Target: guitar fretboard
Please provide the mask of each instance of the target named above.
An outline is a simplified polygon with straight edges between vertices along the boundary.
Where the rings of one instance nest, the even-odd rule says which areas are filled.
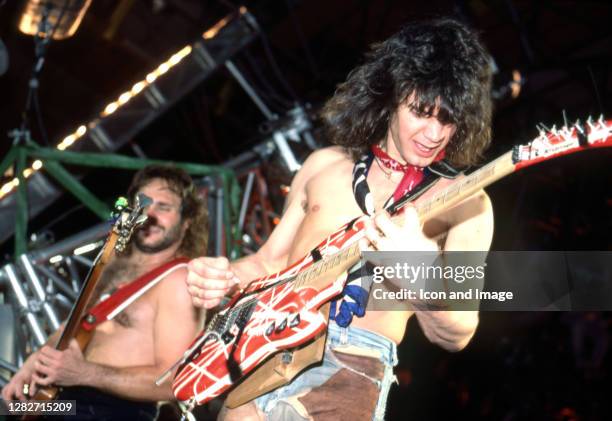
[[[515,168],[512,158],[512,152],[511,150],[470,174],[461,178],[455,182],[435,193],[432,197],[416,204],[416,209],[421,221],[429,219],[439,214],[443,211],[453,206],[487,186],[501,178],[513,172]]]
[[[515,165],[512,159],[512,150],[501,156],[468,175],[462,177],[439,191],[417,203],[415,207],[421,221],[429,219],[452,207],[476,193],[483,188],[514,171]],[[293,280],[293,287],[298,288],[310,284],[332,269],[336,272],[339,266],[345,271],[357,263],[360,257],[359,240],[365,236],[365,232],[361,230],[352,236],[350,245],[312,265],[298,274]],[[395,223],[401,226],[404,220],[403,215],[391,217]]]
[[[355,241],[354,243],[347,247],[330,256],[312,264],[311,266],[298,274],[293,282],[294,288],[299,288],[309,283],[323,274],[333,269],[337,269],[340,267],[345,270],[357,263],[360,257],[360,250],[358,241]],[[361,234],[359,238],[364,237]]]

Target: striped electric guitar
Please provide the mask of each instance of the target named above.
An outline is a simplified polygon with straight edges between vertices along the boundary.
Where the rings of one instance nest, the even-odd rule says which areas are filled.
[[[280,272],[251,282],[245,289],[236,294],[226,307],[214,316],[203,332],[186,352],[173,382],[173,390],[176,398],[191,407],[205,403],[236,386],[225,401],[228,406],[235,407],[287,382],[305,367],[321,359],[328,318],[328,302],[342,292],[345,283],[347,270],[360,260],[359,240],[364,237],[364,223],[369,217],[364,215],[342,227],[319,244],[312,253]],[[602,119],[541,132],[532,142],[520,145],[479,169],[454,181],[430,196],[416,202],[416,208],[421,220],[430,219],[479,191],[484,187],[515,171],[551,158],[587,149],[612,146],[612,122]],[[414,195],[403,203],[416,199]]]

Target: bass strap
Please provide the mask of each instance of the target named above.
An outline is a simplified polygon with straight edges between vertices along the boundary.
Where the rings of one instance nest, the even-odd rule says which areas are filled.
[[[115,317],[154,286],[171,273],[181,268],[186,267],[189,259],[185,257],[180,257],[163,264],[125,285],[121,286],[105,299],[92,307],[84,317],[81,323],[81,327],[87,331],[92,331],[100,324]]]

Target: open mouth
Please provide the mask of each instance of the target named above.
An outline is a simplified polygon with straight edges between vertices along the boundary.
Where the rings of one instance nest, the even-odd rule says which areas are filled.
[[[436,146],[432,147],[428,147],[417,141],[414,141],[415,146],[417,150],[421,155],[426,156],[432,156],[437,148]]]

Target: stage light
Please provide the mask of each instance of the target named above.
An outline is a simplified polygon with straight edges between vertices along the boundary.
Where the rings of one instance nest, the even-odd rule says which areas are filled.
[[[24,8],[18,26],[20,31],[28,35],[37,35],[44,39],[51,35],[52,39],[59,40],[65,39],[73,35],[77,30],[85,14],[91,3],[91,0],[28,0]]]
[[[145,79],[135,83],[130,90],[123,93],[115,101],[108,103],[100,114],[101,117],[106,117],[112,114],[153,83],[159,77],[168,71],[192,53],[192,45],[187,45],[172,55],[155,69],[146,75]],[[75,7],[80,7],[79,18],[71,33],[60,38],[54,33],[53,38],[62,39],[74,34],[92,0],[69,0],[65,3],[60,0],[47,1],[29,0],[24,11],[23,21],[26,12],[32,14],[28,19],[33,22],[33,13],[36,12],[41,14],[36,22],[40,24],[40,18],[45,7],[51,11],[48,16],[49,22],[55,23],[60,14],[53,15],[55,20],[51,20],[53,14],[64,4],[68,4],[65,14],[69,13],[75,13]],[[80,125],[75,132],[67,136],[55,147],[59,150],[64,150],[72,145],[88,131],[85,125]],[[212,39],[230,20],[229,16],[221,20],[201,36],[205,39]],[[14,179],[5,183],[0,189],[0,200],[11,192],[18,185],[18,179]],[[43,165],[41,161],[37,160],[32,165],[33,172],[40,170]],[[247,9],[241,6],[240,13],[245,14]],[[61,18],[60,26],[64,26],[64,17]],[[24,31],[20,28],[24,32],[30,34],[37,34]]]
[[[100,246],[100,242],[96,242],[88,244],[87,244],[83,246],[76,248],[73,253],[75,255],[80,255],[85,254],[96,249],[96,248]]]

